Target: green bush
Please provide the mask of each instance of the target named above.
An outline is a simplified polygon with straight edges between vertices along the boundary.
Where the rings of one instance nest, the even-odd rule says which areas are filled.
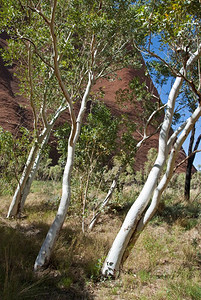
[[[18,134],[19,138],[13,135],[8,131],[6,131],[0,127],[0,159],[1,163],[0,170],[1,171],[0,178],[1,187],[0,190],[0,194],[9,194],[13,193],[18,182],[20,177],[21,172],[25,164],[27,157],[28,152],[31,146],[30,139],[30,135],[29,131],[25,128],[20,128]]]

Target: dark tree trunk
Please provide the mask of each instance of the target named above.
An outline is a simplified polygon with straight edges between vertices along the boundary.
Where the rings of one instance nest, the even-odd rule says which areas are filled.
[[[190,197],[190,190],[191,180],[192,170],[193,162],[195,158],[196,153],[192,154],[193,152],[197,150],[201,139],[201,135],[198,136],[194,149],[193,150],[193,146],[195,135],[195,126],[194,126],[191,133],[190,141],[189,145],[188,154],[189,157],[187,161],[186,173],[185,182],[185,187],[184,194],[185,200],[189,201]]]

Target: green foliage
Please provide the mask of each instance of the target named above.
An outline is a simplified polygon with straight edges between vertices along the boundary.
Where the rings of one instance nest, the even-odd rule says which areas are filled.
[[[160,223],[164,221],[170,224],[176,223],[180,225],[183,229],[188,230],[192,229],[193,228],[198,224],[199,224],[201,217],[201,208],[200,197],[198,196],[196,200],[189,204],[177,200],[182,200],[180,192],[181,188],[178,184],[178,186],[174,186],[173,188],[168,190],[163,196],[156,216],[153,220],[153,222],[158,221],[156,222],[161,222]]]
[[[138,185],[143,185],[152,168],[157,156],[157,149],[155,148],[150,148],[147,154],[147,159],[144,164],[144,168],[136,172],[135,176],[135,180]]]
[[[30,148],[30,136],[29,131],[25,128],[20,128],[19,133],[20,137],[14,137],[11,133],[0,128],[0,148],[1,174],[0,179],[1,187],[0,194],[5,194],[13,192],[19,179],[20,174],[25,164],[27,154]]]
[[[49,169],[49,178],[52,180],[56,181],[60,181],[62,177],[63,171],[62,167],[60,166],[62,165],[54,165],[56,166],[51,166]]]
[[[141,123],[143,119],[143,123],[146,124],[147,120],[153,111],[154,111],[158,108],[160,101],[159,97],[157,101],[153,101],[152,96],[153,98],[153,95],[149,90],[146,82],[141,80],[139,76],[135,76],[129,83],[129,87],[130,88],[120,89],[116,92],[116,99],[117,103],[121,106],[125,106],[129,104],[132,105],[133,109],[137,109],[138,111],[137,122]],[[152,124],[153,125],[157,125],[157,121],[155,123],[153,119]],[[157,119],[157,117],[154,118]]]
[[[85,123],[82,127],[79,139],[76,147],[75,166],[83,172],[93,164],[95,163],[96,166],[96,170],[98,170],[106,164],[107,164],[115,150],[117,146],[116,142],[117,138],[118,123],[119,123],[117,118],[112,116],[110,111],[102,102],[98,102],[93,104],[90,112]],[[64,165],[65,163],[67,152],[68,138],[67,138],[70,132],[70,128],[68,124],[66,124],[55,131],[55,135],[57,139],[58,143],[57,149],[61,155],[60,160],[61,165]]]
[[[128,51],[125,41],[122,37],[125,33],[129,34],[128,28],[129,24],[128,19],[129,5],[132,1],[106,1],[100,2],[75,0],[67,2],[63,0],[57,2],[54,25],[57,42],[57,49],[59,57],[59,65],[62,76],[62,79],[68,88],[69,93],[75,101],[80,98],[84,84],[88,81],[87,71],[92,67],[91,62],[92,37],[95,36],[94,45],[97,50],[97,55],[96,62],[93,66],[95,78],[102,71],[109,73],[114,71],[114,69],[130,64],[131,60],[135,57],[135,51]],[[1,27],[6,29],[12,38],[9,42],[8,52],[5,53],[5,58],[17,60],[23,63],[23,69],[27,64],[27,46],[29,41],[33,51],[32,55],[33,65],[33,75],[34,90],[32,94],[33,100],[37,103],[41,101],[41,87],[48,84],[47,97],[48,101],[47,105],[55,105],[60,99],[60,93],[58,89],[58,83],[53,76],[49,76],[52,72],[53,61],[52,48],[52,41],[49,29],[46,20],[49,20],[51,16],[51,3],[46,1],[41,3],[39,8],[37,1],[32,1],[30,5],[25,1],[8,1],[6,4],[2,2],[0,14],[2,18]],[[27,86],[27,72],[20,72],[22,90],[28,96],[32,95],[29,84]],[[40,13],[36,12],[40,9]],[[9,18],[5,17],[9,14]]]
[[[151,170],[156,159],[157,155],[158,152],[156,148],[153,148],[149,149],[149,150],[147,154],[147,160],[144,165],[144,172],[145,178],[147,177]]]
[[[195,189],[200,189],[201,175],[201,171],[199,171],[195,172],[192,176],[192,182],[191,180],[192,188]]]
[[[142,169],[138,171],[136,171],[135,177],[136,183],[139,185],[141,185],[145,182],[144,173]]]
[[[99,280],[100,278],[101,269],[104,262],[105,256],[101,258],[94,262],[94,261],[89,262],[89,263],[86,267],[86,271],[91,280],[93,280],[95,282]]]
[[[64,104],[64,89],[61,85],[61,79],[66,92],[74,103],[81,101],[88,81],[89,69],[93,74],[94,83],[97,78],[116,72],[115,70],[135,63],[136,57],[135,51],[128,51],[127,43],[124,38],[125,33],[129,34],[128,28],[129,24],[127,12],[130,8],[131,1],[107,1],[101,2],[73,0],[67,2],[63,0],[52,2],[44,1],[40,4],[36,1],[27,2],[23,0],[18,2],[10,0],[5,3],[1,0],[0,13],[0,31],[6,31],[9,35],[8,46],[2,54],[5,61],[10,64],[15,63],[16,67],[16,75],[20,81],[20,93],[28,99],[33,110],[35,135],[39,138],[42,126],[46,126],[59,106]],[[87,143],[92,152],[92,156],[100,157],[98,161],[103,160],[109,157],[114,148],[113,137],[116,133],[115,122],[106,125],[97,132],[91,132],[89,137],[87,127],[83,128],[83,134],[77,148],[78,154],[76,160],[82,170],[84,161],[90,160],[91,153],[85,153],[84,147]],[[54,39],[51,35],[50,24],[53,2],[55,6],[54,23]],[[102,139],[100,132],[106,136],[107,141],[103,144],[99,141],[98,150],[93,147],[94,140]],[[102,126],[94,122],[102,122],[101,114],[107,114],[99,109],[99,120],[88,120],[94,126]],[[58,64],[58,72],[55,71],[55,59]],[[48,173],[39,176],[47,177]],[[125,134],[124,140],[128,139]]]
[[[164,0],[159,2],[151,1],[142,1],[143,5],[139,7],[139,12],[143,23],[143,27],[147,27],[151,29],[153,33],[160,35],[161,47],[163,44],[176,45],[187,44],[187,46],[190,41],[194,42],[194,36],[195,32],[201,24],[200,19],[200,6],[199,1],[195,0],[191,1],[187,0],[184,1],[180,0],[174,1],[170,0],[166,1]],[[200,34],[199,30],[195,34]],[[151,34],[148,31],[147,35]]]
[[[52,159],[50,157],[49,159],[50,146],[48,145],[46,145],[42,150],[40,158],[40,163],[38,169],[36,173],[35,179],[43,181],[49,179],[50,175],[50,167],[52,163]]]
[[[182,189],[184,187],[185,179],[185,173],[177,173],[175,174],[174,174],[169,184],[170,187],[174,189],[174,188],[177,189]]]
[[[109,109],[105,105],[100,102],[96,102],[98,103],[92,104],[91,112],[87,115],[87,121],[85,125],[83,125],[81,133],[78,144],[76,150],[76,163],[82,171],[83,170],[91,165],[94,159],[96,164],[98,170],[99,168],[107,164],[115,150],[117,146],[116,142],[118,129],[118,119],[115,117],[113,117]]]
[[[147,27],[146,38],[146,45],[142,47],[139,45],[146,57],[147,66],[150,74],[154,79],[157,85],[159,91],[166,90],[166,86],[162,87],[165,83],[172,84],[172,82],[177,75],[181,68],[186,69],[186,63],[191,54],[196,51],[201,37],[201,23],[200,2],[196,0],[191,1],[187,0],[184,1],[180,0],[174,1],[170,0],[166,1],[148,1],[140,1],[141,5],[138,7],[138,11],[141,21],[141,27],[144,31]],[[179,121],[183,123],[183,117],[187,115],[187,111],[193,112],[192,111],[197,103],[198,98],[195,91],[192,91],[192,87],[189,81],[193,84],[195,89],[199,89],[199,64],[194,64],[191,68],[187,70],[185,76],[188,80],[188,82],[184,81],[176,103],[176,107],[173,119],[173,124]]]

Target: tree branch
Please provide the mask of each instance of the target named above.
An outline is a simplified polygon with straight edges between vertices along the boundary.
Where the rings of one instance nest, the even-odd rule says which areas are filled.
[[[29,78],[30,94],[30,102],[33,114],[34,120],[34,130],[38,140],[39,137],[38,132],[37,126],[38,120],[38,119],[35,106],[33,99],[33,90],[32,73],[32,57],[31,46],[29,43],[28,48],[28,74]]]
[[[175,172],[177,169],[179,167],[184,163],[191,157],[195,154],[199,152],[201,152],[201,150],[196,150],[194,151],[189,155],[178,164],[177,163],[177,167],[176,165],[173,172]]]
[[[28,8],[34,12],[35,12],[42,17],[47,25],[50,26],[50,22],[46,16],[41,12],[42,11],[33,6],[28,5]]]
[[[33,45],[34,47],[34,51],[38,56],[41,60],[42,61],[48,66],[52,69],[54,69],[52,65],[44,59],[37,49],[37,46],[35,44],[30,38],[21,36],[18,32],[19,36],[19,38],[23,40],[27,41]]]

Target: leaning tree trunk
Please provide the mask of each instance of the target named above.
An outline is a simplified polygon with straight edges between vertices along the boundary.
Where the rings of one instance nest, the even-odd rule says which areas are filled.
[[[73,165],[74,159],[75,148],[75,144],[74,143],[72,147],[69,142],[68,148],[68,152],[67,161],[64,172],[63,176],[62,195],[59,207],[55,219],[48,232],[45,240],[36,259],[35,263],[34,268],[35,271],[46,264],[49,260],[51,253],[51,252],[58,237],[59,233],[60,230],[63,224],[66,217],[67,212],[71,197],[71,186],[70,182]]]
[[[178,153],[181,148],[183,143],[191,130],[193,125],[198,119],[201,115],[201,108],[199,105],[198,107],[193,114],[191,118],[189,118],[184,127],[181,134],[174,144],[171,151],[167,164],[167,168],[165,173],[156,188],[153,195],[152,200],[150,205],[138,222],[138,224],[130,240],[127,248],[124,254],[122,261],[122,263],[125,261],[136,242],[139,236],[145,227],[154,215],[157,210],[163,191],[164,191],[171,179],[174,171],[174,167],[175,163]]]
[[[25,202],[30,191],[31,186],[38,170],[40,162],[44,149],[48,142],[51,130],[52,130],[52,125],[48,130],[47,134],[41,145],[39,149],[36,157],[34,162],[30,173],[25,185],[22,193],[21,198],[19,209],[20,213],[23,211]]]
[[[126,249],[136,228],[137,224],[149,202],[150,199],[154,191],[168,154],[166,146],[170,127],[171,125],[175,102],[178,92],[182,84],[183,78],[177,78],[170,93],[168,103],[167,109],[164,120],[161,130],[159,138],[159,150],[157,158],[154,165],[140,194],[130,209],[120,230],[114,241],[109,253],[103,265],[102,272],[104,276],[111,276],[115,277],[118,276],[119,271],[123,256]]]
[[[189,156],[187,161],[186,174],[185,181],[184,196],[186,201],[189,201],[190,197],[190,190],[191,182],[192,170],[193,164],[195,157],[196,153],[192,154],[193,152],[197,150],[201,139],[201,135],[198,136],[194,149],[193,148],[194,139],[195,133],[195,125],[192,130],[191,135],[188,152],[188,156]]]
[[[86,103],[89,96],[93,79],[93,75],[91,71],[89,73],[89,78],[87,86],[81,102],[81,106],[76,121],[72,120],[71,133],[68,142],[68,151],[66,165],[64,170],[62,188],[62,195],[57,213],[55,219],[48,232],[34,264],[34,270],[36,271],[41,268],[45,266],[49,261],[51,254],[60,231],[62,227],[67,214],[67,212],[71,198],[71,175],[73,167],[75,151],[75,147],[80,134],[81,127],[83,118],[86,108]]]
[[[36,140],[30,151],[28,158],[21,177],[17,187],[8,211],[7,218],[14,216],[20,216],[21,213],[24,207],[25,202],[28,195],[30,191],[31,185],[34,179],[39,166],[40,161],[43,151],[44,148],[48,142],[51,131],[56,121],[64,110],[66,110],[67,106],[61,105],[56,112],[49,124],[45,127],[43,131],[39,137],[39,141]]]
[[[20,215],[21,198],[29,176],[36,156],[39,148],[39,146],[37,142],[35,142],[31,149],[25,166],[21,177],[18,184],[11,203],[8,211],[7,218]]]
[[[175,80],[170,92],[167,104],[167,107],[160,133],[159,138],[158,156],[140,194],[130,209],[125,219],[121,228],[114,241],[102,268],[102,274],[105,276],[110,276],[114,277],[118,276],[123,257],[126,251],[128,247],[130,242],[134,239],[136,229],[155,190],[161,173],[164,165],[166,161],[168,154],[168,138],[169,132],[172,122],[174,112],[175,102],[183,81],[183,77],[179,75]],[[187,68],[197,59],[199,55],[199,50],[195,54],[190,57],[187,63]],[[184,70],[182,68],[181,73],[182,74]]]
[[[120,166],[114,179],[106,196],[100,205],[99,209],[96,211],[93,217],[90,222],[89,226],[88,227],[89,230],[92,230],[99,218],[104,208],[108,203],[117,185],[117,184],[119,177],[124,170],[125,168],[125,166]]]

